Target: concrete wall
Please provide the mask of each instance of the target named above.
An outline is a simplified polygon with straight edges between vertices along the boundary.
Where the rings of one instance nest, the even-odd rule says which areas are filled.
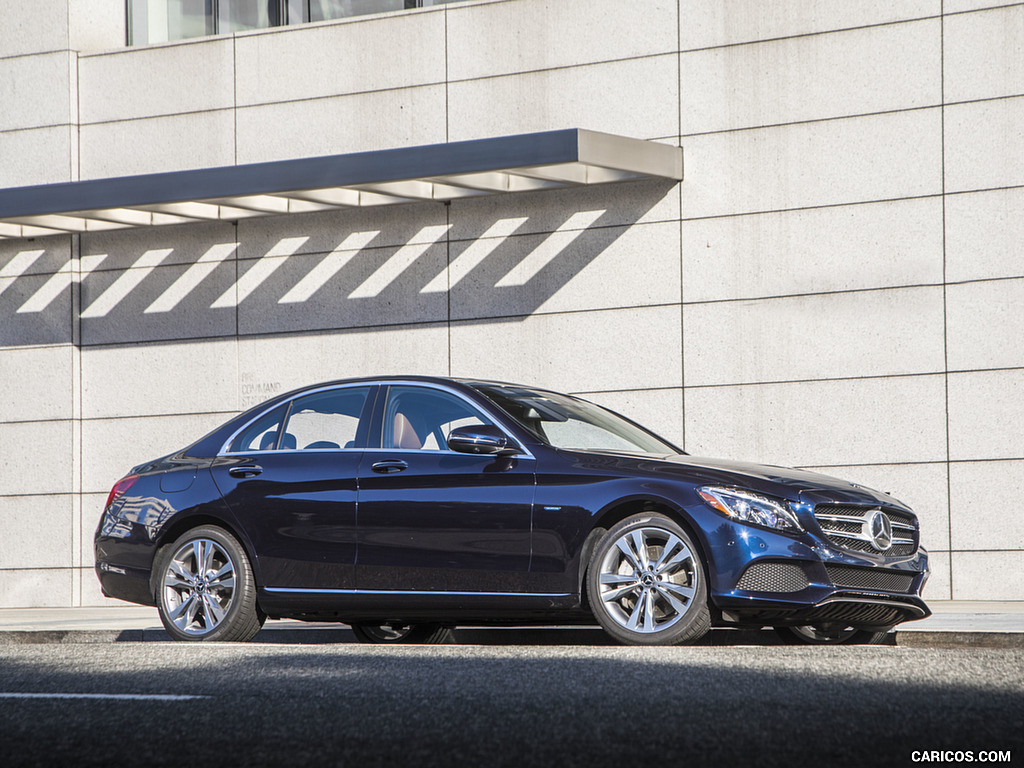
[[[1024,354],[1020,344],[1024,270],[1018,245],[1024,235],[1024,6],[965,1],[697,0],[483,0],[418,11],[134,49],[119,48],[115,2],[1,2],[0,79],[0,187],[365,150],[568,127],[609,131],[684,146],[687,180],[677,185],[649,182],[429,204],[0,243],[0,603],[0,607],[102,603],[91,569],[91,536],[108,489],[133,464],[179,447],[233,413],[283,389],[330,378],[396,372],[496,377],[578,392],[636,418],[696,453],[807,466],[890,491],[917,508],[934,561],[928,599],[1024,599],[1024,520],[1014,500],[1024,491]]]

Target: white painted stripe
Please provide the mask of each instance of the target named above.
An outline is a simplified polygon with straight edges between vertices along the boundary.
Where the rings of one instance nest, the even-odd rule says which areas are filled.
[[[423,228],[413,239],[421,242],[411,242],[401,247],[383,264],[349,295],[349,298],[375,298],[407,269],[449,230],[450,225],[432,225]]]
[[[173,249],[161,249],[146,251],[130,268],[126,270],[87,308],[81,312],[81,318],[93,318],[104,317],[111,311],[133,290],[171,253]]]
[[[25,313],[42,312],[65,290],[74,282],[79,282],[102,262],[107,257],[106,253],[89,256],[80,257],[79,274],[72,273],[73,258],[62,269],[52,275],[50,279],[17,310],[18,313]]]
[[[288,238],[282,239],[262,257],[255,262],[241,277],[212,304],[210,308],[226,308],[238,306],[244,300],[254,291],[310,238],[306,237]]]
[[[439,274],[422,289],[421,293],[445,292],[453,287],[498,247],[526,221],[528,217],[518,217],[498,220],[464,250]]]
[[[214,245],[193,264],[146,309],[143,313],[162,313],[171,311],[185,298],[222,262],[238,248],[238,243],[223,243]]]
[[[46,250],[35,250],[33,251],[22,251],[17,254],[2,268],[0,268],[0,295],[2,295],[10,285],[28,269]]]
[[[520,262],[496,283],[496,287],[522,286],[534,277],[574,241],[606,211],[603,210],[576,212],[566,222],[553,232]]]
[[[280,299],[278,303],[299,303],[307,301],[329,280],[335,276],[351,259],[375,237],[379,234],[379,230],[350,233],[331,253],[326,256],[303,278]]]
[[[0,699],[86,699],[142,701],[182,701],[212,698],[205,695],[146,694],[118,694],[84,693],[11,693],[0,692]]]

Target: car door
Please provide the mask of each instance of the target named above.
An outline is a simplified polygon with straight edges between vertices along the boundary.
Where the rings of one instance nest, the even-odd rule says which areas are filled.
[[[326,388],[309,392],[279,406],[250,423],[232,441],[227,451],[214,462],[212,473],[220,491],[253,546],[263,587],[275,591],[355,588],[357,475],[365,441],[366,426],[376,388],[368,385]]]
[[[359,589],[394,593],[397,602],[404,602],[397,592],[431,592],[456,596],[472,593],[481,598],[524,592],[530,563],[532,506],[534,493],[534,460],[523,450],[518,456],[469,455],[447,449],[447,434],[456,427],[495,422],[479,408],[456,392],[426,385],[394,384],[382,390],[370,442],[377,446],[366,451],[359,469],[359,552],[355,578]],[[445,598],[435,593],[439,609]]]

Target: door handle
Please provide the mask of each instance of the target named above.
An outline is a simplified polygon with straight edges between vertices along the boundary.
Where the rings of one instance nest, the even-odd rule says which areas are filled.
[[[406,462],[399,460],[384,460],[374,463],[371,467],[374,472],[385,474],[399,472],[407,468],[409,466]]]
[[[246,464],[233,467],[228,470],[228,472],[232,477],[245,478],[256,476],[262,473],[263,470],[261,466],[254,464]]]

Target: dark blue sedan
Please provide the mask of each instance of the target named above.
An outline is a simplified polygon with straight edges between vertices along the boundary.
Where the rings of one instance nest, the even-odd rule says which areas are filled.
[[[347,622],[364,642],[444,642],[454,626],[598,623],[615,639],[628,644],[675,644],[695,642],[713,626],[775,627],[788,641],[816,643],[878,643],[895,624],[930,615],[920,595],[929,572],[915,513],[889,495],[811,472],[690,456],[626,418],[573,396],[504,383],[409,376],[336,381],[283,394],[240,415],[178,453],[137,466],[112,488],[95,537],[96,569],[105,595],[157,607],[167,632],[177,640],[251,640],[268,617]]]

